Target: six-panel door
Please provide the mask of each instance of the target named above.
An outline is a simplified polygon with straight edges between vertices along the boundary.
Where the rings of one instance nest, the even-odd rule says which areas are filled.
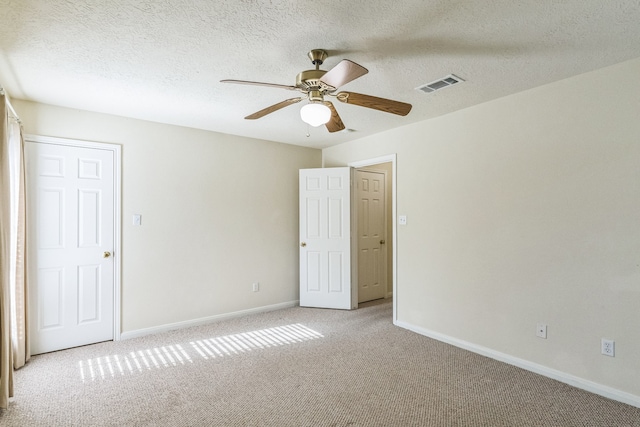
[[[384,173],[360,170],[355,171],[357,208],[358,260],[358,303],[384,298],[386,294],[386,246],[385,229],[386,225],[385,218],[385,177]]]
[[[114,153],[108,150],[29,142],[26,145],[27,160],[29,277],[30,295],[30,325],[32,354],[36,354],[113,339],[114,329],[113,323],[114,267],[112,252],[114,243]]]
[[[351,278],[351,170],[347,167],[342,168],[306,169],[300,171],[300,306],[345,309],[355,308],[352,297]]]

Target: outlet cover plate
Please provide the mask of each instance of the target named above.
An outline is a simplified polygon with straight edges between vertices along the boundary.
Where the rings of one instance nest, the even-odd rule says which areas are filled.
[[[601,340],[601,353],[606,356],[615,357],[615,342],[616,341],[603,338]]]

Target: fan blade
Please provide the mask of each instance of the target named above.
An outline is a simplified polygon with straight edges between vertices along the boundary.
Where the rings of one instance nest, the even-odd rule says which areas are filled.
[[[341,92],[336,95],[338,100],[345,103],[352,104],[398,115],[405,116],[411,111],[413,105],[406,103],[362,94],[350,92]]]
[[[346,129],[337,111],[332,103],[328,101],[322,103],[331,109],[331,117],[329,121],[325,125],[328,131],[332,133]]]
[[[268,107],[246,117],[244,119],[252,120],[260,118],[266,115],[276,111],[287,106],[301,101],[304,98],[294,98],[286,100]]]
[[[296,90],[297,88],[298,87],[277,84],[257,82],[250,81],[236,80],[232,80],[228,79],[226,80],[222,80],[219,82],[225,83],[242,84],[247,85],[251,85],[271,87],[284,89],[291,90]]]
[[[368,70],[360,65],[349,60],[343,60],[322,76],[320,80],[321,81],[330,86],[337,88],[358,78],[368,73]]]

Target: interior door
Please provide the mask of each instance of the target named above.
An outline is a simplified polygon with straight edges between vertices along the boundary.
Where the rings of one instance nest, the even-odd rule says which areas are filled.
[[[386,275],[386,249],[385,232],[386,228],[385,213],[386,208],[385,191],[385,173],[362,170],[356,170],[355,174],[357,207],[358,263],[358,303],[384,298],[387,292]]]
[[[352,288],[351,235],[351,167],[336,168],[306,169],[299,171],[300,201],[300,305],[307,307],[349,309],[357,307],[357,287]]]
[[[114,208],[114,151],[36,142],[26,142],[28,200],[27,201],[28,223],[30,307],[30,331],[32,352],[36,354],[114,339],[114,265],[113,258],[115,219]]]

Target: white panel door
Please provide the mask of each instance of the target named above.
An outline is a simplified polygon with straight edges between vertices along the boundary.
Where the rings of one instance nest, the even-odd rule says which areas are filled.
[[[355,294],[352,290],[351,279],[351,169],[347,167],[339,168],[306,169],[300,171],[300,305],[307,307],[346,309],[356,308]]]
[[[34,142],[26,142],[28,203],[27,208],[28,215],[30,310],[30,332],[32,353],[37,354],[114,339],[114,265],[113,258],[115,217],[114,210],[114,151]]]
[[[385,217],[385,173],[357,170],[355,173],[357,209],[358,259],[358,303],[365,302],[386,297],[386,267],[385,232],[386,228]]]

